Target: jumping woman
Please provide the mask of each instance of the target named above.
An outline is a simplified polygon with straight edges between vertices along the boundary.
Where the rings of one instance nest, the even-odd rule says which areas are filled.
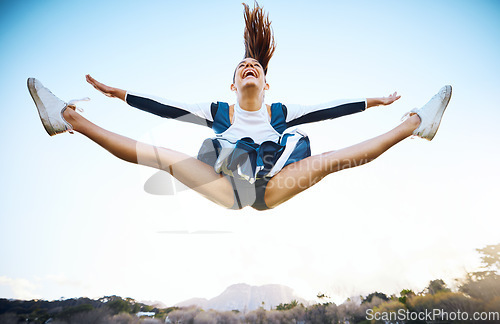
[[[316,106],[306,106],[275,103],[269,105],[264,102],[265,93],[269,88],[266,79],[268,64],[275,50],[274,38],[269,18],[257,4],[253,10],[244,4],[245,28],[244,32],[245,48],[244,59],[238,63],[234,72],[231,88],[236,94],[236,103],[231,105],[224,102],[191,105],[178,103],[108,86],[87,75],[85,80],[106,96],[121,99],[133,107],[164,117],[207,126],[215,132],[215,137],[204,141],[197,158],[170,149],[142,143],[106,130],[94,124],[75,111],[74,100],[67,103],[59,99],[34,78],[28,79],[28,87],[36,105],[44,127],[51,136],[68,131],[81,133],[117,157],[126,161],[156,168],[167,172],[187,186],[214,202],[227,208],[238,209],[250,206],[258,210],[264,210],[274,208],[313,185],[331,173],[372,161],[397,143],[413,135],[429,140],[433,140],[451,96],[451,86],[445,86],[423,107],[412,110],[405,115],[401,124],[388,132],[358,144],[343,149],[312,156],[308,137],[292,126],[331,119],[363,111],[371,107],[391,104],[400,98],[396,92],[386,97],[336,101]]]

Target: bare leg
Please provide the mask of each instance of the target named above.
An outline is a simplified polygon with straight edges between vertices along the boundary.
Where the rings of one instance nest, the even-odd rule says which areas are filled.
[[[232,187],[228,180],[213,170],[213,167],[185,154],[175,151],[139,142],[106,130],[92,123],[76,112],[72,109],[66,109],[64,113],[64,118],[73,126],[74,130],[84,135],[117,157],[129,162],[148,166],[169,172],[177,179],[190,188],[198,192],[210,200],[215,202],[225,207],[231,207],[234,202]]]
[[[384,134],[355,145],[337,151],[333,151],[309,157],[298,162],[289,165],[282,170],[270,180],[266,188],[265,199],[266,204],[269,208],[273,208],[288,200],[297,194],[312,186],[329,174],[334,172],[364,164],[368,162],[372,161],[397,143],[410,136],[420,123],[420,119],[418,115],[414,114],[401,124],[392,130]]]

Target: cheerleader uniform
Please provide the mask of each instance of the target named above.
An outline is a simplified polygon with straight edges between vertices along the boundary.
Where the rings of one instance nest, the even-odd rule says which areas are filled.
[[[285,105],[281,103],[273,103],[269,112],[265,104],[257,111],[245,111],[236,103],[234,107],[233,122],[229,118],[229,104],[224,102],[201,104],[186,104],[127,91],[125,100],[129,105],[162,117],[176,119],[210,127],[215,133],[215,137],[204,141],[198,154],[198,160],[213,166],[215,171],[228,177],[233,187],[235,202],[232,209],[240,209],[246,206],[251,206],[259,211],[267,209],[264,198],[267,182],[287,165],[301,160],[311,155],[310,144],[307,135],[297,129],[289,129],[295,125],[332,119],[366,110],[366,99],[344,100],[333,101],[325,104],[311,106],[293,105]]]

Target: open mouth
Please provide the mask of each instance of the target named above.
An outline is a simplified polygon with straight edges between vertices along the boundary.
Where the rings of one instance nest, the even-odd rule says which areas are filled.
[[[257,78],[257,76],[258,76],[256,71],[250,68],[251,69],[247,69],[243,71],[243,79],[244,79],[251,76],[252,77]]]

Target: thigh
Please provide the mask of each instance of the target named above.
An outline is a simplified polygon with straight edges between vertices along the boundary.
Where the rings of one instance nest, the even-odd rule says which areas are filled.
[[[175,178],[191,189],[199,193],[208,199],[218,204],[228,208],[234,205],[233,192],[233,187],[228,179],[214,170],[213,166],[207,164],[189,155],[170,149],[158,147],[143,143],[138,143],[137,152],[137,159],[139,164],[151,166],[168,172]]]
[[[312,156],[288,165],[272,178],[267,185],[264,196],[264,200],[269,209],[277,206],[317,183],[333,170],[328,170],[328,164],[326,158],[325,159],[327,153]]]

